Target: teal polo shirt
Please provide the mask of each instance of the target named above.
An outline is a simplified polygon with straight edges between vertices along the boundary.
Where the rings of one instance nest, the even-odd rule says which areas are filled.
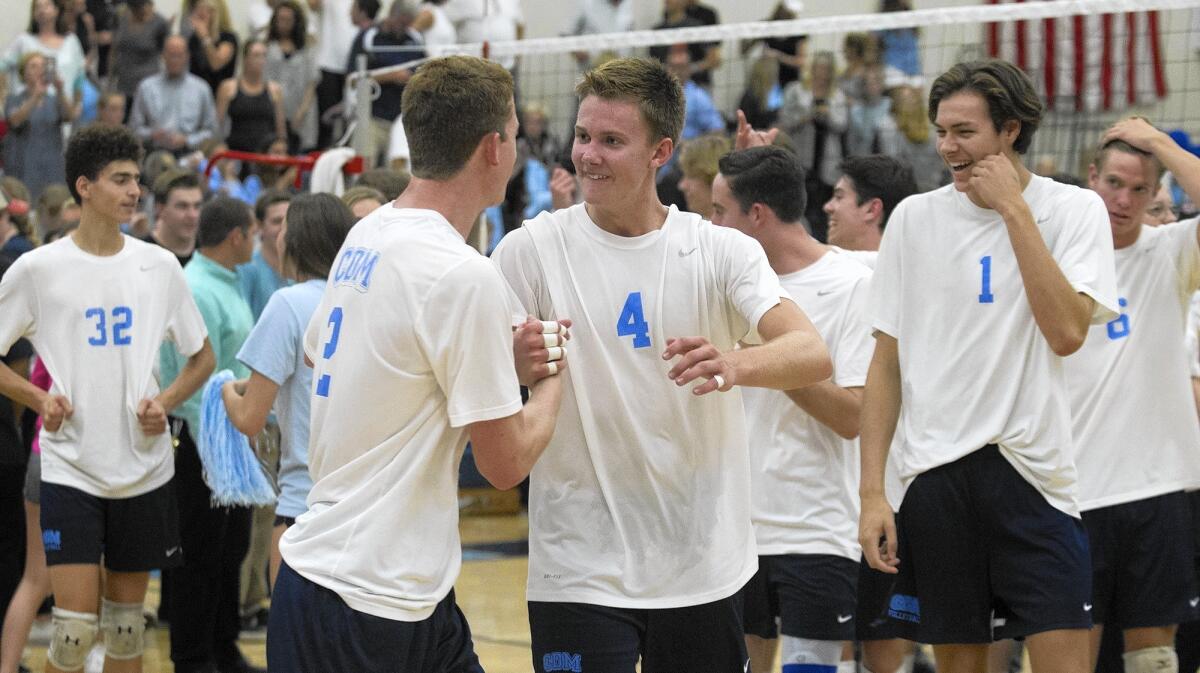
[[[237,354],[254,326],[254,318],[249,305],[244,298],[237,273],[220,265],[197,251],[184,268],[184,275],[207,329],[216,360],[214,373],[230,369],[238,379],[246,378],[250,371],[236,359]],[[160,365],[164,388],[176,379],[186,361],[169,342],[161,350]],[[171,415],[184,419],[194,441],[199,433],[199,418],[203,388],[173,411]]]

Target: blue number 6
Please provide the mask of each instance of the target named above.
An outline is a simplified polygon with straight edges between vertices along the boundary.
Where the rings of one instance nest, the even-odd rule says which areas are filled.
[[[326,360],[330,359],[336,351],[339,339],[343,316],[343,311],[342,307],[334,307],[331,312],[327,324],[332,325],[333,329],[328,342],[325,344],[322,356]],[[331,381],[331,375],[325,374],[319,378],[316,390],[316,395],[328,398]]]

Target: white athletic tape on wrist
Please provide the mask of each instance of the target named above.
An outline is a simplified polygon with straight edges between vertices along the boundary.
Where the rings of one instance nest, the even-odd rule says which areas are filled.
[[[560,347],[556,346],[548,348],[547,362],[552,362],[560,360],[566,355],[565,347]]]
[[[548,362],[547,364],[549,371],[549,375],[552,376],[556,375],[558,372],[558,367],[556,362]]]
[[[544,343],[544,347],[549,348],[562,345],[563,340],[561,335],[556,333],[543,333]]]
[[[562,325],[556,321],[541,321],[542,329],[542,334],[557,334],[563,331]]]
[[[717,390],[719,391],[724,388],[726,383],[724,379],[721,375],[717,374],[712,377],[712,380],[716,381],[717,385]]]

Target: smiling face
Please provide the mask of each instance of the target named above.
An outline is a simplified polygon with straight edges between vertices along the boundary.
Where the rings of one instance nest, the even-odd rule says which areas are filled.
[[[824,204],[823,209],[828,217],[828,230],[827,237],[830,244],[849,250],[869,249],[867,241],[879,238],[877,218],[871,218],[872,202],[868,201],[860,205],[858,195],[853,182],[848,176],[841,176],[836,183],[832,197]]]
[[[177,241],[186,240],[194,242],[197,235],[199,219],[199,214],[203,200],[203,193],[199,187],[178,187],[169,191],[166,203],[162,204],[159,213],[159,218],[163,228],[171,238]]]
[[[137,163],[129,160],[118,160],[108,164],[100,171],[95,181],[81,175],[76,185],[86,208],[108,223],[117,224],[130,221],[137,207],[141,191],[138,181],[140,173]]]
[[[1095,163],[1089,169],[1089,187],[1101,196],[1108,212],[1115,248],[1123,248],[1135,242],[1144,220],[1144,215],[1158,187],[1155,167],[1151,158],[1114,149],[1109,149],[1101,154],[1098,167]]]
[[[966,191],[975,163],[989,156],[998,154],[1013,155],[1013,145],[1020,128],[1019,122],[1007,121],[1001,131],[997,132],[990,116],[987,102],[980,94],[965,89],[940,100],[934,125],[937,131],[937,150],[951,171],[954,187],[961,192]]]
[[[669,138],[651,139],[648,125],[635,102],[628,100],[612,100],[588,95],[580,104],[572,152],[572,159],[581,183],[582,194],[587,203],[603,206],[611,206],[623,201],[628,201],[648,189],[654,190],[654,177],[657,170],[669,159],[673,145]]]

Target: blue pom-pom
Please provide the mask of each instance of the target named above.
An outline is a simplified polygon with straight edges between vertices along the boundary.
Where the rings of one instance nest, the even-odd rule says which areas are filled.
[[[204,470],[204,478],[212,493],[212,503],[219,505],[261,506],[276,503],[277,494],[261,466],[246,437],[231,423],[224,405],[221,391],[223,384],[236,378],[230,370],[222,370],[211,377],[204,389],[200,413],[200,430],[197,448]]]

